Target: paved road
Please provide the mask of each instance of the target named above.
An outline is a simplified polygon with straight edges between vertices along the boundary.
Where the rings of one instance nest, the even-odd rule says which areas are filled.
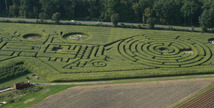
[[[17,18],[10,18],[0,17],[0,20],[4,20],[15,21],[24,21],[31,22],[35,22],[39,19],[31,19]],[[170,26],[173,28],[178,29],[182,29],[191,30],[192,28],[193,27],[189,27],[175,26]],[[78,23],[85,24],[96,24],[96,22],[90,21],[77,21]],[[165,25],[155,25],[155,27],[160,28],[169,28],[169,26]],[[136,26],[140,24],[132,23],[124,23],[122,24],[128,25],[132,25]],[[64,23],[70,23],[70,21],[66,20],[62,20],[59,22]],[[112,25],[112,23],[110,22],[103,22],[104,25]],[[47,22],[53,22],[55,21],[49,20],[44,20]],[[201,30],[201,28],[197,28],[199,27],[193,29],[197,30]]]

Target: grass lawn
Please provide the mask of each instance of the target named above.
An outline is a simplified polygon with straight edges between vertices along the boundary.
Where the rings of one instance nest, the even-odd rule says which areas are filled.
[[[55,94],[61,91],[65,90],[70,87],[72,87],[72,85],[61,85],[59,86],[49,86],[41,87],[43,88],[39,91],[34,93],[30,93],[26,95],[24,95],[21,101],[14,103],[8,104],[0,107],[5,108],[24,108],[33,104],[37,103],[41,101],[47,97],[51,95]],[[8,91],[10,92],[14,92],[15,90],[13,91]]]

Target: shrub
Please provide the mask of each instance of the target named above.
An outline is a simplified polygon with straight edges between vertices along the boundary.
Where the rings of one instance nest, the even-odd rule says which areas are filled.
[[[53,20],[57,23],[61,22],[60,21],[61,13],[57,12],[52,15],[52,20]]]
[[[38,14],[40,15],[39,16],[41,23],[44,23],[44,20],[48,19],[48,17],[46,13],[42,12]]]
[[[148,18],[147,21],[148,25],[149,23],[149,28],[152,29],[153,29],[156,23],[156,18]]]
[[[119,14],[114,13],[111,17],[111,21],[116,28],[119,21]]]

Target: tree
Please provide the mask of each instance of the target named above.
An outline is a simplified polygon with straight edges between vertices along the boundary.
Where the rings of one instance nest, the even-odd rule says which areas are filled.
[[[115,27],[116,25],[117,27],[117,25],[119,21],[119,14],[115,14],[115,12],[111,17],[111,21]]]
[[[42,12],[39,14],[40,21],[43,22],[44,22],[44,20],[48,19],[48,17],[46,13]]]
[[[146,8],[144,11],[144,15],[142,19],[145,20],[143,21],[147,21],[147,19],[153,17],[153,10],[149,8]],[[143,19],[143,18],[144,18],[145,19]]]
[[[9,6],[9,15],[14,17],[18,17],[19,15],[19,9],[18,5],[14,4],[11,6]]]
[[[205,9],[199,18],[199,22],[201,27],[202,27],[203,31],[207,31],[207,28],[213,28],[214,26],[214,22],[213,24],[214,20],[214,10],[212,7],[211,9],[207,10],[209,9]]]
[[[88,0],[88,4],[89,4],[88,8],[87,8],[91,18],[95,18],[99,17],[100,9],[101,7],[98,5],[100,4],[100,0]]]
[[[23,9],[24,15],[24,17],[29,18],[37,18],[39,13],[39,6],[40,8],[39,4],[40,5],[38,0],[23,0],[22,4],[21,4]]]
[[[57,23],[61,22],[60,21],[61,13],[57,12],[52,15],[52,20],[53,20]]]
[[[193,20],[196,20],[196,23],[199,16],[198,13],[200,10],[200,6],[193,1],[186,1],[182,7],[181,10],[181,12],[185,19],[185,21],[186,25],[188,21],[192,26],[194,24]]]
[[[148,18],[147,20],[147,24],[149,24],[149,28],[152,29],[153,29],[156,23],[156,18]]]
[[[167,25],[176,24],[177,22],[175,21],[178,21],[180,14],[179,16],[181,4],[180,0],[176,1],[177,0],[159,0],[155,2],[154,5],[153,10],[155,10],[156,14],[157,17],[165,21]]]
[[[8,0],[5,0],[5,7],[7,9],[5,9],[7,13],[8,9]]]
[[[108,12],[111,13],[119,13],[120,9],[120,0],[108,0]]]
[[[40,4],[41,4],[42,10],[48,17],[49,18],[51,18],[51,15],[53,15],[56,8],[57,7],[53,5],[55,5],[53,0],[39,0]]]

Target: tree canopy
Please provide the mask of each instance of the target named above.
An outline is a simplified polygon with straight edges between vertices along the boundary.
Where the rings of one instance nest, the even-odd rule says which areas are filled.
[[[157,23],[161,24],[174,25],[188,25],[192,26],[198,25],[202,25],[205,27],[212,27],[210,26],[205,26],[205,20],[210,21],[212,10],[211,10],[214,6],[214,0],[0,0],[0,17],[14,17],[37,18],[43,17],[51,19],[54,13],[59,12],[62,19],[89,20],[110,21],[113,14],[118,14],[121,22],[141,22],[146,23],[149,18],[155,18]]]

